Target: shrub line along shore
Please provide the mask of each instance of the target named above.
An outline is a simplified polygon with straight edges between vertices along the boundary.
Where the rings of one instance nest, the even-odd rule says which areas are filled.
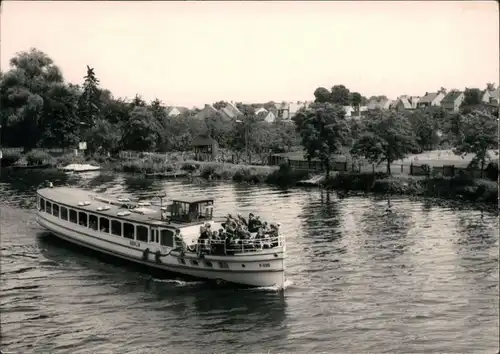
[[[136,173],[164,172],[178,170],[185,170],[195,172],[202,178],[212,180],[222,180],[255,184],[262,183],[283,186],[295,186],[299,181],[307,179],[311,175],[308,171],[296,170],[285,164],[278,166],[259,166],[237,165],[229,163],[207,162],[202,162],[187,160],[179,160],[171,162],[166,162],[164,157],[147,157],[141,160],[112,159],[104,157],[96,156],[92,159],[87,159],[83,157],[67,156],[54,157],[42,151],[32,151],[25,155],[18,153],[5,153],[1,163],[5,167],[20,162],[30,165],[42,165],[47,164],[54,167],[71,163],[98,163],[105,169],[119,172]],[[488,203],[498,203],[498,184],[496,180],[488,179],[475,179],[463,176],[455,177],[447,177],[437,176],[433,177],[400,175],[392,176],[378,172],[373,173],[335,172],[320,184],[322,188],[344,191],[358,191],[376,193],[434,197]]]

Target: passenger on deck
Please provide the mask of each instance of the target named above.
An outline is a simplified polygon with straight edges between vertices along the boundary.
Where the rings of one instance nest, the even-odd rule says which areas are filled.
[[[254,220],[255,226],[255,227],[257,230],[262,227],[262,222],[260,218],[260,216],[256,216]]]
[[[241,223],[246,226],[248,226],[248,223],[246,219],[239,213],[238,214],[238,219],[240,222]]]
[[[256,224],[256,220],[253,213],[251,213],[249,214],[248,223],[248,230],[252,233],[257,231]]]
[[[180,234],[180,230],[178,229],[176,229],[176,232],[174,238],[176,244],[178,245],[182,245],[183,243],[183,239],[181,235]]]

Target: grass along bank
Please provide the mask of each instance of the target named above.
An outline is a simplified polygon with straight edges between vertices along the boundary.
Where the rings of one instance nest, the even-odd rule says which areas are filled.
[[[20,166],[28,166],[32,167],[41,166],[45,166],[54,168],[60,166],[64,166],[73,163],[88,163],[96,165],[110,162],[109,158],[98,156],[87,157],[81,156],[76,156],[72,153],[58,155],[54,155],[42,150],[32,150],[26,153],[22,153],[14,150],[7,150],[3,152],[3,156],[1,160],[1,167]]]
[[[361,191],[373,193],[394,194],[433,197],[487,203],[497,203],[498,199],[498,185],[497,181],[486,179],[475,179],[467,177],[440,177],[410,176],[406,175],[388,176],[382,173],[343,173],[332,177],[328,180],[324,182],[323,186],[328,189],[347,191]]]
[[[22,162],[31,165],[49,164],[54,167],[71,163],[92,163],[101,165],[104,169],[111,169],[119,172],[142,173],[182,170],[192,171],[204,179],[232,181],[250,183],[265,183],[283,186],[295,186],[297,182],[310,177],[310,172],[292,169],[287,163],[279,166],[252,166],[213,162],[201,162],[190,160],[184,160],[180,154],[158,155],[148,155],[140,159],[112,159],[99,156],[95,156],[90,159],[82,156],[76,157],[72,154],[55,157],[43,151],[34,150],[24,155],[17,153],[5,152],[2,161],[2,166]],[[463,176],[458,177],[393,175],[389,176],[385,173],[336,173],[321,184],[324,188],[336,190],[391,194],[398,194],[434,197],[492,203],[498,203],[498,184],[496,180],[498,173],[498,165],[496,165],[493,172],[491,168],[487,174],[488,178],[476,179]]]

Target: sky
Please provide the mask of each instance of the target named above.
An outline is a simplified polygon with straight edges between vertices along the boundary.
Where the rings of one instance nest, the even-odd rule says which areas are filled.
[[[66,80],[72,83],[81,83],[86,72],[86,65],[93,67],[102,87],[110,90],[115,97],[133,98],[137,93],[147,100],[158,98],[168,105],[199,106],[221,100],[239,102],[297,101],[312,100],[314,90],[321,85],[329,89],[334,85],[341,84],[366,96],[385,95],[393,99],[403,94],[420,96],[440,88],[486,87],[487,82],[499,82],[499,11],[496,1],[453,1],[319,2],[211,2],[159,1],[145,2],[117,1],[109,2],[89,1],[75,2],[53,1],[2,1],[0,29],[0,67],[3,72],[9,70],[9,60],[17,53],[34,47],[48,54],[61,69]]]

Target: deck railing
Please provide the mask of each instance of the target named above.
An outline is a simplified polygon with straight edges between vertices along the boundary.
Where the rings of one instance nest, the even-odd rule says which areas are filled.
[[[268,249],[272,249],[278,247],[284,247],[286,243],[285,236],[281,234],[277,236],[273,236],[267,235],[263,238],[235,239],[229,242],[219,239],[198,239],[197,243],[194,246],[184,247],[184,252],[195,252],[199,254],[227,255],[237,253],[248,253],[259,252]]]

